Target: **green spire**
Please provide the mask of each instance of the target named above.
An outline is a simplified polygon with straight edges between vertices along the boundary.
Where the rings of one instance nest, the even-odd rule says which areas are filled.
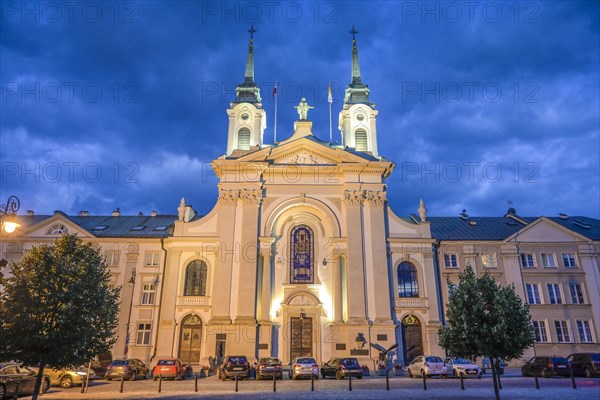
[[[350,32],[353,36],[352,49],[352,83],[361,83],[360,69],[358,57],[358,50],[355,37],[358,32],[353,25]]]
[[[258,104],[259,108],[262,100],[260,96],[260,89],[254,80],[254,50],[253,35],[256,31],[252,25],[248,31],[250,34],[250,38],[248,46],[248,52],[245,71],[244,82],[237,85],[236,88],[236,97],[233,103],[251,103]]]
[[[352,61],[351,82],[347,87],[345,91],[344,106],[346,108],[353,104],[365,104],[371,107],[376,105],[369,100],[369,90],[368,85],[362,83],[358,55],[358,51],[356,39],[356,34],[358,33],[353,24],[352,29],[349,33],[351,33],[353,38],[352,41]]]
[[[247,60],[246,64],[245,77],[244,81],[248,83],[254,83],[254,55],[253,34],[257,31],[253,28],[252,24],[251,27],[248,31],[250,34],[250,40],[248,46],[248,53]]]

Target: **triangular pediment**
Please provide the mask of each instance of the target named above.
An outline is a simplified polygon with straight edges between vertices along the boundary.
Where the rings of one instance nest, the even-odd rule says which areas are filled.
[[[33,225],[28,226],[22,230],[20,234],[23,236],[32,237],[45,237],[50,238],[54,237],[57,238],[64,234],[76,234],[80,238],[86,238],[95,237],[95,236],[72,221],[62,213],[58,213]]]
[[[560,243],[589,241],[589,239],[548,219],[544,217],[541,217],[505,240],[508,242],[516,240],[520,242],[553,242]]]

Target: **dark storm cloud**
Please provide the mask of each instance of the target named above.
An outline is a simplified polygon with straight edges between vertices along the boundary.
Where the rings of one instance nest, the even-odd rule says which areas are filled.
[[[243,75],[250,22],[257,28],[255,72],[267,114],[266,143],[273,143],[273,82],[279,81],[278,140],[289,137],[296,114],[292,107],[304,96],[316,108],[311,112],[316,136],[327,141],[329,128],[326,88],[329,81],[334,85],[334,140],[339,140],[336,121],[344,88],[350,81],[350,26],[356,24],[362,75],[380,112],[378,120],[379,151],[397,165],[389,181],[389,202],[398,214],[415,213],[419,198],[424,198],[432,215],[457,215],[464,207],[473,215],[502,215],[510,199],[522,215],[585,214],[599,218],[599,8],[596,2],[480,2],[474,9],[471,2],[286,2],[272,3],[240,2],[146,1],[113,3],[83,2],[71,13],[62,2],[60,19],[42,2],[2,2],[0,79],[2,86],[0,155],[2,160],[1,195],[18,194],[24,206],[40,213],[61,209],[72,214],[81,209],[104,214],[118,207],[127,213],[148,212],[174,213],[181,197],[206,214],[216,201],[216,180],[209,163],[226,150],[227,108]]]

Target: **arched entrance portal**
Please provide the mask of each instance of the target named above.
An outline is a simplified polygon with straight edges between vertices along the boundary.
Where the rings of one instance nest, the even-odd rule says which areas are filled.
[[[418,318],[411,314],[402,319],[402,337],[404,353],[404,362],[407,364],[411,362],[416,356],[423,355],[423,347],[421,325]]]
[[[201,351],[202,335],[202,322],[198,315],[193,314],[188,316],[182,321],[180,333],[178,358],[184,363],[189,364],[199,364]]]

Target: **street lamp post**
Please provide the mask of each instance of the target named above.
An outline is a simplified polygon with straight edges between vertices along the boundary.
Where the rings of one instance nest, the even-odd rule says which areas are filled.
[[[20,208],[20,203],[19,199],[15,196],[10,196],[5,204],[0,207],[0,228],[4,228],[7,233],[11,233],[15,231],[20,225],[15,221],[15,217],[17,212]]]
[[[128,317],[126,328],[126,334],[125,341],[124,354],[123,358],[125,359],[127,358],[129,342],[130,338],[130,332],[131,314],[134,294],[134,290],[136,281],[136,268],[134,267],[131,272],[131,276],[128,283],[131,288],[131,294],[129,306]]]

